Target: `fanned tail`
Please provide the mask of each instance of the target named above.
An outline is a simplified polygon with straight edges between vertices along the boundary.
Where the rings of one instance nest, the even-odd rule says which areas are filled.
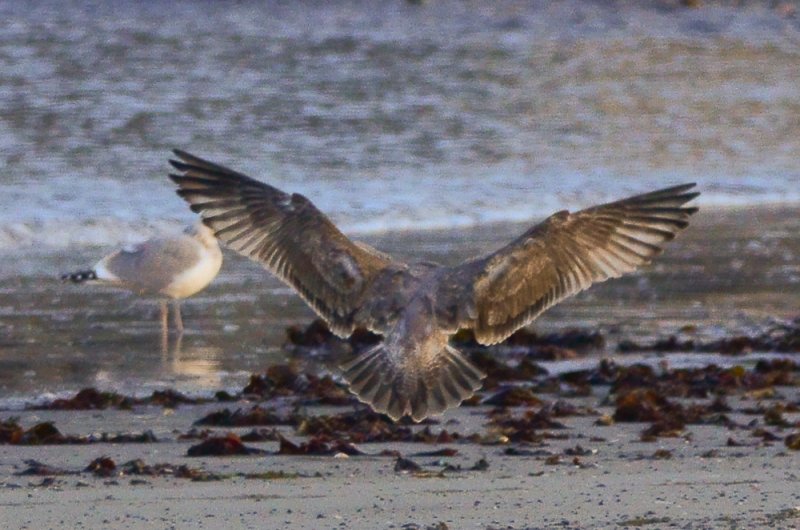
[[[433,415],[438,415],[450,408],[456,407],[480,388],[485,375],[457,350],[448,345],[433,358],[433,362],[423,363],[414,358],[400,364],[385,348],[383,344],[377,344],[352,361],[342,366],[344,377],[350,385],[350,390],[361,401],[368,404],[376,411],[387,414],[395,421],[408,414],[416,422]]]
[[[97,280],[98,278],[97,274],[95,270],[83,270],[70,273],[66,273],[61,276],[61,280],[65,282],[70,281],[74,283],[84,283],[82,282]]]

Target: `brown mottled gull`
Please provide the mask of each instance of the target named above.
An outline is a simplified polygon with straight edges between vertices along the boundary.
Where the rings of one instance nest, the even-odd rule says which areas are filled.
[[[290,286],[327,322],[334,333],[345,338],[360,326],[382,335],[384,340],[343,367],[345,379],[359,399],[396,420],[407,414],[417,421],[459,405],[479,388],[484,374],[449,343],[449,337],[461,328],[472,329],[478,342],[487,345],[498,343],[558,302],[599,282],[620,276],[646,264],[685,226],[696,208],[682,206],[697,196],[689,183],[574,212],[559,211],[494,253],[450,267],[427,263],[404,264],[360,242],[351,241],[303,195],[287,193],[242,174],[175,149],[179,161],[169,161],[180,173],[169,175],[178,186],[177,193],[188,202],[219,239],[238,252],[257,261]]]
[[[91,282],[103,283],[128,289],[138,294],[158,296],[173,300],[175,325],[179,332],[183,331],[179,301],[204,289],[218,275],[222,262],[222,253],[211,229],[199,222],[178,235],[150,239],[139,244],[117,250],[101,259],[93,268],[63,275],[62,279],[76,283]],[[166,332],[168,314],[167,301],[162,299],[161,306],[162,331]]]

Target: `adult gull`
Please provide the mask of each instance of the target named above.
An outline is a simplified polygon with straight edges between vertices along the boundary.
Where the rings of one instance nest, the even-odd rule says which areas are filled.
[[[166,333],[168,326],[168,299],[173,300],[175,326],[179,333],[184,330],[180,309],[180,300],[195,294],[205,288],[218,275],[222,262],[222,254],[212,229],[199,222],[177,235],[153,238],[138,244],[117,250],[104,257],[91,269],[64,274],[62,280],[77,283],[101,283],[125,288],[139,294],[161,297],[161,313],[162,331]]]

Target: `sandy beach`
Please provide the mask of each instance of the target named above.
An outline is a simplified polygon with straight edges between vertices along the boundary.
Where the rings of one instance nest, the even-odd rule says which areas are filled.
[[[796,437],[800,437],[800,376],[794,352],[767,340],[742,341],[739,337],[771,337],[770,326],[796,318],[796,263],[799,216],[794,208],[709,209],[655,266],[636,276],[605,284],[549,311],[531,328],[542,334],[600,336],[587,347],[500,346],[490,354],[517,373],[525,357],[553,374],[489,384],[480,395],[484,401],[511,385],[532,388],[526,406],[465,406],[445,414],[435,425],[411,427],[413,433],[429,427],[431,434],[410,442],[407,432],[392,441],[355,443],[356,450],[344,445],[359,432],[335,431],[321,438],[330,448],[326,455],[284,454],[273,428],[295,444],[312,441],[299,418],[349,414],[355,405],[321,406],[317,395],[250,396],[242,391],[250,377],[291,358],[311,374],[331,374],[341,384],[327,343],[299,346],[288,339],[287,326],[302,330],[312,318],[294,296],[247,262],[232,260],[219,285],[186,304],[188,329],[181,343],[159,351],[156,313],[144,303],[119,313],[117,293],[71,290],[50,279],[35,284],[43,295],[34,297],[11,281],[5,287],[20,309],[8,322],[4,364],[22,367],[3,375],[7,393],[0,420],[24,433],[49,422],[72,443],[54,444],[29,433],[25,443],[0,444],[0,525],[4,528],[482,528],[796,528],[800,522]],[[442,262],[485,251],[500,234],[515,233],[520,225],[476,229],[465,244],[461,232],[390,233],[372,242],[403,256],[421,252]],[[656,388],[671,404],[662,410],[666,418],[690,416],[642,441],[644,431],[654,425],[649,421],[613,421],[630,374],[596,375],[602,359],[651,367],[652,375],[632,378],[639,388]],[[255,407],[296,417],[243,427],[193,425],[208,414],[226,409],[248,411]],[[99,402],[80,410],[40,410],[59,399],[72,398],[82,386],[128,395],[139,403]],[[258,454],[189,457],[191,446],[235,432]],[[146,398],[153,392],[173,389],[201,402],[195,404]],[[499,427],[495,417],[537,417],[528,427]],[[757,363],[788,359],[767,377]],[[435,444],[442,429],[461,437]],[[59,297],[48,307],[37,304],[57,291]],[[260,441],[245,441],[252,430],[261,428]],[[262,285],[271,296],[253,294],[252,285]],[[221,390],[231,393],[233,402],[213,397]],[[420,467],[398,466],[398,454]],[[442,449],[447,456],[413,456]],[[704,407],[700,415],[688,414],[692,405]],[[94,462],[106,456],[114,466]],[[340,449],[366,454],[340,455]]]
[[[401,453],[419,465],[419,471],[396,471],[396,456],[307,456],[263,455],[192,458],[185,455],[194,441],[175,441],[175,432],[187,432],[199,417],[220,405],[182,406],[174,410],[149,407],[128,411],[26,412],[19,415],[22,425],[51,420],[63,433],[82,434],[151,431],[160,442],[145,444],[96,444],[28,447],[0,445],[0,524],[5,528],[232,528],[680,528],[793,528],[800,524],[800,498],[796,463],[799,453],[789,450],[779,438],[792,429],[767,428],[778,435],[773,442],[755,437],[746,429],[731,429],[718,425],[693,425],[677,436],[642,443],[640,436],[644,423],[618,423],[608,426],[595,425],[599,417],[613,413],[613,407],[597,406],[598,397],[567,399],[576,406],[593,408],[591,415],[559,418],[566,428],[545,430],[554,436],[539,443],[382,443],[358,445],[361,450],[376,455],[385,450]],[[102,478],[89,471],[66,475],[23,475],[29,458],[75,473],[98,457],[109,457],[119,465],[138,458],[150,465],[190,466],[213,476],[199,479],[135,475],[115,470]],[[482,432],[489,407],[463,407],[444,416],[433,431]],[[736,397],[729,401],[736,411],[761,406],[772,401]],[[798,403],[798,388],[775,388],[786,402]],[[458,452],[451,458],[411,454],[451,448]],[[744,425],[761,417],[731,412],[730,421]],[[246,444],[272,453],[279,449],[276,442]],[[796,411],[784,417],[797,428],[800,415]],[[487,469],[470,469],[483,459],[489,464]],[[301,440],[288,429],[285,434],[295,441]],[[518,449],[519,455],[508,455],[510,448]],[[443,470],[447,464],[462,470]]]
[[[797,210],[785,207],[707,211],[659,264],[634,277],[604,284],[549,312],[512,346],[501,345],[487,352],[496,361],[476,406],[461,406],[428,425],[398,426],[376,418],[357,423],[365,409],[348,398],[334,366],[355,347],[302,331],[311,320],[289,292],[252,315],[253,301],[227,295],[268,277],[241,260],[217,288],[230,310],[222,313],[214,293],[187,305],[206,312],[186,332],[184,351],[159,352],[153,311],[107,315],[99,328],[73,311],[74,318],[58,319],[81,298],[98,317],[113,307],[113,299],[63,291],[59,304],[41,313],[37,325],[50,326],[33,341],[23,341],[24,312],[11,322],[16,338],[4,347],[7,358],[31,351],[26,382],[46,391],[20,393],[21,381],[0,414],[0,435],[16,441],[0,445],[0,525],[4,528],[474,528],[478,529],[569,528],[794,528],[800,525],[800,493],[796,463],[800,453],[800,367],[795,363],[800,334],[792,282],[798,245]],[[517,225],[474,230],[469,248],[459,248],[457,234],[438,232],[385,236],[399,255],[423,248],[434,258],[458,259],[459,253],[483,252],[497,234],[520,229]],[[49,351],[52,364],[75,347],[73,342],[59,345],[60,332],[84,337],[79,350],[101,361],[115,350],[141,356],[116,368],[130,374],[127,382],[100,367],[103,378],[81,369],[64,379],[63,368],[35,364],[36,352]],[[204,343],[231,353],[222,365],[182,357]],[[215,438],[225,450],[254,450],[246,455],[188,456],[191,448]],[[155,358],[163,375],[143,388],[134,382]],[[287,312],[265,336],[259,320],[276,307]],[[91,394],[84,402],[73,399],[81,385],[117,394]],[[315,416],[329,423],[343,415],[346,427],[310,427]],[[280,375],[286,359],[291,359],[302,377]],[[239,352],[266,347],[268,353],[241,360]],[[766,235],[746,219],[758,218],[771,227]],[[254,369],[220,371],[239,362]],[[215,423],[198,421],[222,410]],[[294,339],[280,326],[296,328]],[[733,274],[731,268],[750,272],[752,276]],[[296,447],[279,441],[278,433]]]

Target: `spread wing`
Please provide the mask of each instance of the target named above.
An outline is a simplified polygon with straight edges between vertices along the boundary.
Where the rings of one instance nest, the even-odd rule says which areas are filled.
[[[299,194],[288,194],[276,188],[179,150],[174,150],[180,161],[169,161],[180,172],[169,176],[178,186],[177,193],[189,203],[193,211],[201,214],[204,223],[214,231],[216,237],[238,252],[258,262],[290,286],[325,320],[336,334],[347,337],[354,330],[353,313],[360,305],[365,291],[376,274],[392,261],[365,244],[352,242],[321,212],[305,197]]]
[[[473,329],[477,340],[486,345],[500,342],[558,302],[587,288],[594,283],[621,276],[646,264],[662,251],[662,246],[688,225],[688,219],[698,208],[682,206],[700,194],[690,191],[695,184],[685,184],[586,209],[575,213],[558,212],[531,229],[507,246],[484,258],[465,263],[451,270],[443,280],[444,290],[438,296],[443,312],[456,316],[458,326]],[[458,292],[462,294],[448,296],[446,292]]]

